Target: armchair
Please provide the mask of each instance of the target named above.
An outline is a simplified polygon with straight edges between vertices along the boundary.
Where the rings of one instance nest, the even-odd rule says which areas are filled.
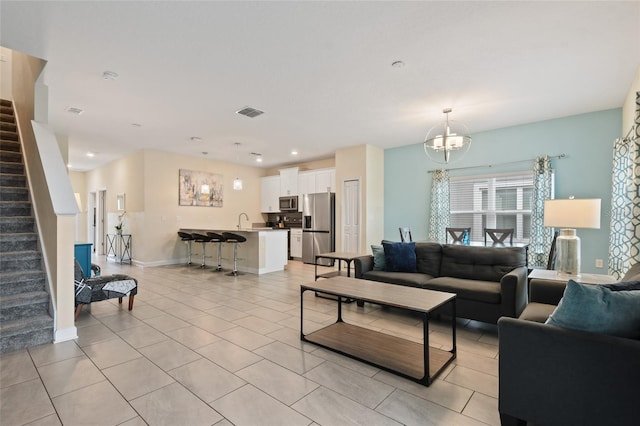
[[[127,275],[119,274],[92,277],[86,278],[78,261],[75,260],[74,274],[75,292],[75,320],[79,317],[83,306],[95,302],[114,298],[118,298],[121,304],[123,296],[129,296],[128,310],[132,311],[134,298],[137,293],[137,280]]]

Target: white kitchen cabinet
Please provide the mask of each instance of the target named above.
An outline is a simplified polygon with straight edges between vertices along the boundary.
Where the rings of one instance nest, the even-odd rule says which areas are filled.
[[[269,176],[261,178],[261,211],[266,213],[271,212],[279,212],[279,201],[281,185],[280,182],[280,176]]]
[[[328,192],[335,192],[335,169],[323,169],[319,170],[316,170],[315,185],[315,193]]]
[[[298,167],[292,167],[294,168],[282,169],[280,171],[280,196],[289,196],[298,195]]]
[[[290,256],[293,258],[302,258],[302,229],[290,229],[291,234],[290,235]]]
[[[315,171],[307,171],[299,173],[298,177],[299,211],[302,212],[303,210],[303,198],[304,194],[308,194],[315,193],[315,189],[316,175]]]

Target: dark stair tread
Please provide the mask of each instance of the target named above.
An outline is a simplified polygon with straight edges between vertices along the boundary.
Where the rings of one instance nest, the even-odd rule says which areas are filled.
[[[11,295],[4,296],[0,296],[0,306],[3,310],[11,307],[28,305],[38,303],[47,302],[49,299],[49,295],[46,291],[42,290],[43,291],[36,291],[19,293]]]
[[[16,251],[3,254],[4,261],[5,260],[10,257],[15,258],[14,260],[25,259],[41,258],[41,254],[39,251],[33,250],[24,250],[22,251]]]
[[[31,331],[47,328],[53,329],[53,318],[49,315],[38,315],[29,318],[5,321],[0,322],[0,334],[3,338]]]
[[[4,272],[0,272],[0,283],[25,281],[42,277],[46,276],[45,275],[44,271],[38,270],[30,270],[28,271],[18,271]]]

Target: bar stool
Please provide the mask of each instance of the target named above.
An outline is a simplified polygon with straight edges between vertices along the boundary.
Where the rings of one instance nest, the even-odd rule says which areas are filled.
[[[225,238],[220,234],[212,232],[207,232],[207,236],[210,238],[210,242],[214,243],[218,243],[218,264],[214,271],[215,272],[221,272],[223,269],[221,265],[221,258],[222,244],[225,240]]]
[[[199,266],[204,269],[206,267],[205,262],[206,245],[210,240],[210,238],[206,235],[201,234],[197,233],[193,233],[192,236],[194,237],[194,241],[198,243],[202,243],[202,264]]]
[[[192,263],[191,259],[192,257],[192,242],[194,241],[194,237],[190,234],[186,232],[180,231],[178,231],[178,234],[181,239],[181,241],[185,242],[187,245],[187,250],[188,260],[187,265],[191,265]]]
[[[234,243],[234,265],[233,270],[226,275],[235,276],[242,274],[237,270],[237,261],[238,259],[237,254],[237,250],[238,244],[246,241],[245,237],[240,235],[228,232],[223,232],[222,236],[224,237],[226,243]]]

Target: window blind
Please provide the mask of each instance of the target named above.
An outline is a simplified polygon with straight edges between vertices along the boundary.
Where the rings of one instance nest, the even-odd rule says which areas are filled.
[[[518,173],[485,175],[479,176],[452,177],[450,181],[450,227],[471,227],[471,241],[484,241],[484,228],[514,228],[514,242],[529,242],[531,219],[531,205],[533,186],[533,171],[525,171]]]

